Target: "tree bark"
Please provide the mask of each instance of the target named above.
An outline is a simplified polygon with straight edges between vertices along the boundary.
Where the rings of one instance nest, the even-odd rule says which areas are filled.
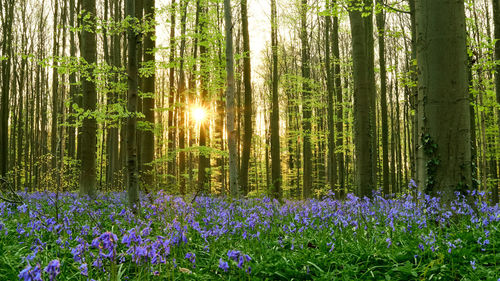
[[[272,88],[271,123],[271,166],[271,196],[279,200],[282,196],[281,184],[280,147],[279,125],[280,119],[278,89],[278,84],[279,80],[278,73],[278,53],[277,24],[277,13],[276,0],[271,0],[271,33],[272,55]]]
[[[389,133],[388,129],[388,125],[387,96],[387,80],[385,56],[385,12],[383,8],[382,10],[377,13],[376,17],[376,21],[378,32],[379,57],[380,73],[380,95],[381,99],[380,103],[381,107],[381,115],[382,137],[382,161],[383,183],[383,191],[386,196],[390,194],[389,183],[390,183],[389,174],[389,163],[388,140]],[[380,5],[384,4],[384,0],[379,0]]]
[[[495,76],[496,98],[497,104],[500,104],[500,63],[498,63],[500,60],[500,2],[497,0],[492,0],[493,8],[494,29],[495,49],[495,59],[497,62],[495,69]],[[492,205],[499,203],[499,194],[498,181],[493,185],[492,192]],[[497,114],[498,118],[498,126],[500,131],[500,113]]]
[[[468,91],[465,22],[464,1],[445,1],[423,0],[416,3],[417,56],[418,68],[418,83],[419,107],[423,108],[422,115],[419,120],[419,124],[423,129],[421,140],[422,145],[418,147],[423,155],[426,165],[425,170],[417,171],[425,181],[425,187],[421,186],[421,190],[436,195],[439,190],[445,203],[454,198],[454,191],[464,191],[471,186],[471,160],[470,137],[470,125]]]
[[[351,7],[349,14],[352,36],[353,68],[354,90],[354,133],[355,153],[356,157],[355,162],[355,183],[359,196],[364,196],[371,197],[376,184],[376,154],[374,142],[376,144],[375,127],[375,83],[373,74],[374,66],[373,57],[369,54],[374,50],[372,32],[372,9],[370,1],[356,1],[351,5],[358,5],[370,7],[370,12],[364,11],[368,16],[363,17],[362,12],[356,9],[356,7]]]
[[[155,69],[155,42],[154,37],[156,36],[155,21],[155,0],[144,0],[144,18],[148,21],[152,23],[152,30],[145,34],[143,43],[144,61],[151,68],[148,73],[150,73],[143,78],[143,91],[146,95],[143,99],[142,109],[145,116],[145,121],[147,124],[147,128],[142,133],[142,143],[141,147],[142,151],[141,156],[142,165],[141,178],[146,190],[150,191],[153,186],[153,171],[154,149],[155,137],[154,133],[155,123]]]
[[[96,137],[97,125],[96,120],[92,115],[96,109],[97,95],[95,79],[93,72],[93,68],[97,62],[97,46],[95,33],[87,31],[88,27],[82,29],[81,40],[81,48],[82,56],[87,65],[87,75],[82,75],[83,109],[90,115],[84,118],[81,130],[81,162],[80,185],[80,195],[87,195],[91,197],[95,197],[96,181]],[[81,24],[93,26],[95,24],[96,10],[96,0],[82,0],[82,12],[89,16],[89,21],[85,21]]]
[[[129,206],[136,214],[140,207],[139,203],[138,176],[137,149],[137,132],[136,128],[137,118],[138,82],[137,44],[137,35],[134,29],[134,25],[138,22],[134,20],[128,30],[128,100],[127,107],[129,115],[127,125],[127,163],[128,185],[128,196]],[[127,0],[127,14],[130,18],[135,19],[135,0]]]
[[[252,96],[251,73],[250,44],[248,25],[247,0],[241,0],[241,17],[243,44],[243,50],[244,54],[243,61],[244,103],[243,110],[244,114],[244,127],[243,144],[241,162],[241,168],[240,172],[241,178],[240,184],[241,183],[243,195],[246,195],[249,191],[248,181],[249,165],[251,145],[253,132],[252,113]]]
[[[313,181],[312,176],[312,161],[311,157],[312,153],[311,146],[311,136],[312,132],[311,119],[312,115],[311,102],[311,90],[309,78],[311,80],[310,59],[310,53],[308,41],[307,26],[307,17],[308,5],[307,0],[301,0],[301,30],[300,34],[301,46],[301,51],[302,91],[303,115],[302,127],[303,127],[303,171],[303,198],[310,198],[312,195],[312,185]]]

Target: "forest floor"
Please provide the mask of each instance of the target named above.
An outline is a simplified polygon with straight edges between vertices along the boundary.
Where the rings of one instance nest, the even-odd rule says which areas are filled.
[[[267,198],[238,200],[210,197],[199,197],[193,201],[160,193],[143,197],[139,216],[129,212],[125,193],[113,193],[99,196],[96,200],[84,199],[72,193],[59,194],[41,193],[20,194],[23,204],[0,202],[0,280],[271,280],[500,280],[500,208],[487,205],[479,194],[475,202],[467,204],[461,196],[445,209],[438,198],[424,197],[414,198],[409,194],[390,200],[377,196],[372,199],[361,199],[350,195],[343,202],[332,199],[278,202]]]

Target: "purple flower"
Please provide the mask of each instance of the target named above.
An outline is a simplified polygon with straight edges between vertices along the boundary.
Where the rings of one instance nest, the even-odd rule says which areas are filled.
[[[25,281],[42,281],[41,274],[41,268],[39,264],[36,265],[34,269],[29,263],[18,275],[19,279],[21,279]]]
[[[229,250],[227,254],[228,258],[233,260],[236,261],[237,261],[241,253],[242,252],[238,251]]]
[[[386,238],[386,242],[388,243],[387,248],[389,248],[392,244],[392,240],[390,238]]]
[[[195,267],[196,259],[196,255],[194,253],[188,252],[185,257],[185,259],[188,259],[193,265],[193,267]]]
[[[59,260],[55,259],[55,260],[50,261],[46,268],[43,270],[49,274],[49,280],[55,280],[56,276],[60,273],[60,264]]]
[[[475,259],[474,261],[470,261],[470,263],[472,267],[473,270],[477,269],[476,268],[475,263]]]
[[[219,260],[219,268],[223,270],[225,271],[223,272],[227,272],[229,268],[229,266],[227,262],[225,262],[221,257]]]
[[[88,274],[88,267],[86,263],[82,264],[81,264],[79,268],[80,270],[81,275],[86,276],[87,278]]]

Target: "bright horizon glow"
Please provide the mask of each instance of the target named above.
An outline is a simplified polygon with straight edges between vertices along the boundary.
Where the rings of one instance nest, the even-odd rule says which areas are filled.
[[[200,106],[193,106],[191,109],[192,120],[196,122],[198,124],[202,123],[207,117],[207,114],[206,109]]]

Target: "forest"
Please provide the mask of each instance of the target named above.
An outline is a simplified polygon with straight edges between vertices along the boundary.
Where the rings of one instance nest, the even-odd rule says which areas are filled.
[[[365,280],[500,280],[500,207],[499,203],[500,145],[500,0],[0,0],[0,254],[0,280]]]

